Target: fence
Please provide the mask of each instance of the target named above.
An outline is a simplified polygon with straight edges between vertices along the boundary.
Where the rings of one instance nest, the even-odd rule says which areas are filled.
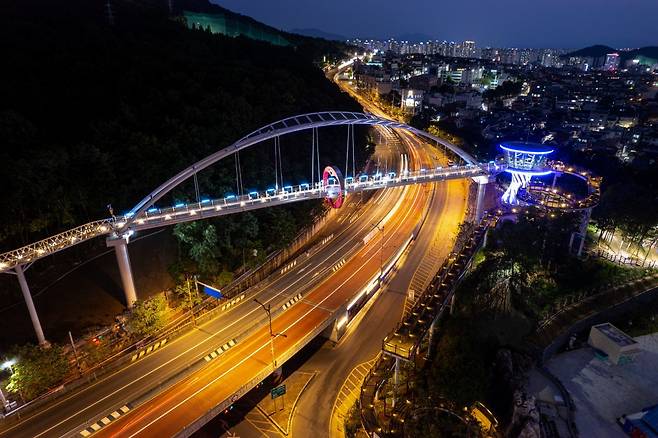
[[[655,260],[642,259],[638,257],[628,256],[613,253],[597,247],[597,249],[588,253],[592,256],[602,258],[611,262],[624,266],[630,266],[654,269],[658,267],[658,262]]]

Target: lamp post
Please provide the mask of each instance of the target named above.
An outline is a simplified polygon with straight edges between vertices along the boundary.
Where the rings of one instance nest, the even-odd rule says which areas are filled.
[[[5,369],[9,369],[10,372],[13,376],[13,366],[16,362],[15,358],[10,360],[7,360],[0,365],[0,369],[4,370]],[[6,398],[1,388],[0,389],[0,400],[2,403],[5,410],[6,412],[9,408],[9,402]]]
[[[193,325],[196,326],[197,325],[195,315],[194,306],[194,302],[192,296],[192,290],[191,288],[189,276],[187,278],[187,284],[188,296],[190,303],[190,310],[193,322]],[[195,285],[196,291],[196,296],[198,296],[198,284],[197,277],[195,274],[193,277]]]
[[[287,335],[280,333],[274,333],[272,327],[271,309],[271,305],[269,304],[266,306],[254,297],[253,301],[260,305],[264,309],[268,316],[270,337],[270,347],[272,359],[273,372],[275,372],[277,368],[277,365],[275,357],[274,348],[274,341],[273,343],[274,338],[278,336],[287,337]]]

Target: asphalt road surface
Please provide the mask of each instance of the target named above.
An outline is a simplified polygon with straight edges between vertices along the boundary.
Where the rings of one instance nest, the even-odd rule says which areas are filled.
[[[264,327],[266,316],[262,309],[255,303],[247,301],[217,318],[168,343],[165,347],[133,363],[111,373],[74,392],[63,397],[33,413],[22,417],[18,423],[4,422],[0,428],[0,437],[42,437],[78,435],[79,431],[125,406],[135,406],[144,399],[183,379],[205,365],[203,357],[226,342],[237,337],[251,327]],[[334,235],[328,242],[312,249],[307,256],[302,257],[294,268],[274,278],[258,296],[261,301],[277,308],[299,293],[306,293],[319,283],[334,274],[333,268],[345,258],[372,228],[372,224],[392,209],[404,190],[400,188],[376,193],[362,198],[358,195],[349,200],[324,231],[327,236]],[[399,151],[386,144],[381,152],[381,159],[394,161],[399,158]]]

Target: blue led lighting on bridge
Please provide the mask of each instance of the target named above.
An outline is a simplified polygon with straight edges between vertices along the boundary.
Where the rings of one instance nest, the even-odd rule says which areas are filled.
[[[513,169],[509,169],[505,169],[506,174],[507,173],[514,174],[514,173],[532,176],[544,176],[549,175],[553,173],[554,172],[550,170],[546,171],[536,171],[538,172],[530,171],[525,171]]]
[[[502,143],[498,146],[502,149],[509,152],[520,153],[534,155],[546,155],[555,151],[548,146],[541,144],[537,143],[533,144],[520,142],[510,142],[508,143]]]

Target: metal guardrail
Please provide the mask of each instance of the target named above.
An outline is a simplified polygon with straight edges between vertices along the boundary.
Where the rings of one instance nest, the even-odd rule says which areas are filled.
[[[0,254],[0,272],[10,269],[19,264],[25,264],[45,256],[78,244],[96,237],[110,233],[115,224],[114,219],[110,218],[91,222],[38,241],[14,250]]]

